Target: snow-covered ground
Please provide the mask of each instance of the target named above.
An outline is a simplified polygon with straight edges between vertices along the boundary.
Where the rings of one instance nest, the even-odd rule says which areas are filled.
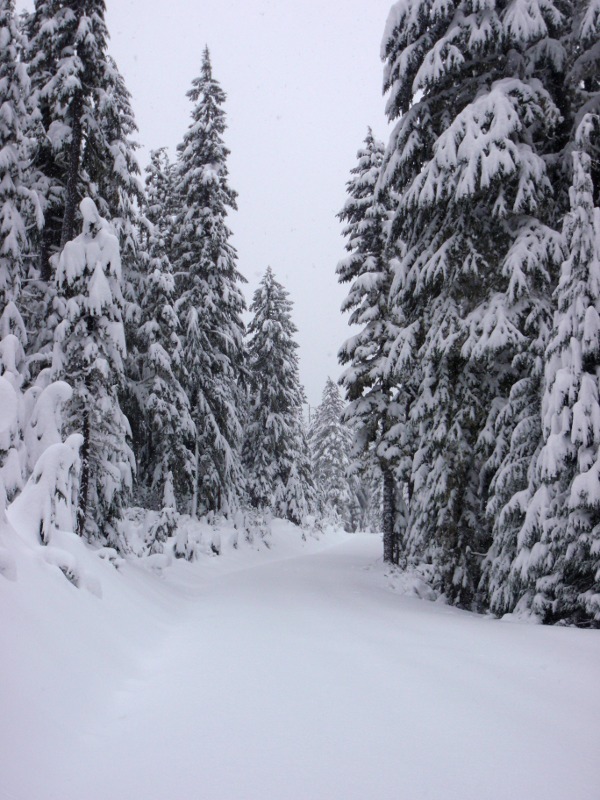
[[[380,542],[378,536],[335,533],[303,542],[297,532],[281,523],[273,532],[270,549],[247,547],[161,569],[161,557],[115,568],[69,536],[49,550],[10,540],[12,559],[0,581],[2,676],[0,682],[0,800],[476,800],[596,800],[600,795],[598,745],[600,730],[600,633],[496,621],[402,594],[403,579],[387,576],[379,560]],[[61,562],[71,552],[81,588],[77,589],[47,560]]]

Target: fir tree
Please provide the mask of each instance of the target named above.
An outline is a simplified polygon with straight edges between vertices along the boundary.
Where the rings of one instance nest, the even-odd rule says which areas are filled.
[[[565,125],[569,124],[569,144],[564,148],[562,161],[564,178],[563,182],[565,195],[571,183],[573,164],[570,152],[580,150],[581,125],[585,117],[590,120],[600,115],[600,55],[598,47],[598,41],[600,37],[600,0],[581,0],[571,4],[569,17],[571,24],[566,46],[568,65],[565,77],[565,90],[563,94]],[[597,134],[587,137],[586,150],[592,159],[589,168],[592,183],[592,193],[594,205],[600,206],[600,138]]]
[[[350,459],[352,440],[349,428],[342,420],[345,405],[337,385],[328,377],[323,393],[321,405],[317,408],[310,430],[310,444],[320,513],[325,517],[332,516],[342,522],[347,530],[355,530],[357,526],[355,500],[349,479]]]
[[[60,171],[62,207],[60,241],[61,247],[74,236],[76,210],[84,189],[81,184],[82,150],[87,137],[88,126],[98,122],[92,91],[102,84],[108,35],[105,23],[105,0],[72,0],[66,3],[55,0],[39,0],[30,21],[30,70],[40,106],[41,137],[46,137],[52,149],[48,157]]]
[[[73,387],[73,397],[67,409],[66,420],[68,430],[82,433],[80,490],[77,517],[77,532],[93,541],[107,543],[120,549],[125,547],[119,535],[118,524],[131,489],[135,461],[128,443],[129,425],[119,406],[118,391],[124,380],[123,362],[126,352],[122,314],[121,269],[118,240],[106,221],[101,218],[92,200],[86,197],[79,206],[83,221],[83,232],[63,248],[57,268],[57,292],[56,303],[61,321],[56,329],[53,367],[55,375],[66,380]]]
[[[314,511],[316,506],[316,497],[313,468],[308,439],[301,408],[297,408],[295,416],[295,437],[294,448],[295,456],[289,472],[283,493],[276,493],[271,507],[277,516],[284,517],[297,525],[302,525],[308,515]]]
[[[388,374],[387,363],[395,327],[388,300],[393,276],[390,255],[387,249],[388,224],[393,204],[389,192],[376,192],[382,166],[384,147],[369,130],[363,147],[358,153],[358,164],[351,171],[352,176],[347,186],[349,196],[339,217],[345,224],[346,248],[349,254],[338,264],[337,271],[340,283],[351,282],[349,293],[342,306],[342,311],[351,311],[348,324],[359,326],[359,331],[344,343],[339,353],[339,362],[349,366],[340,379],[349,403],[345,416],[355,435],[355,451],[365,465],[375,464],[381,475],[386,513],[383,520],[384,538],[384,560],[396,563],[398,559],[398,542],[394,532],[394,514],[396,483],[394,475],[395,461],[388,447],[387,438],[396,421],[393,402],[393,388]]]
[[[147,217],[152,227],[144,242],[148,263],[144,294],[141,299],[142,323],[137,338],[140,344],[139,381],[136,388],[137,405],[145,422],[144,429],[138,436],[140,446],[138,451],[139,481],[145,491],[145,501],[152,507],[170,507],[174,509],[189,500],[189,490],[194,478],[193,445],[195,430],[191,417],[189,403],[181,382],[185,377],[182,361],[183,347],[179,320],[174,308],[175,282],[170,261],[166,251],[166,244],[171,232],[168,215],[165,211],[167,207],[167,193],[164,151],[158,151],[151,154],[151,163],[147,169]]]
[[[273,271],[269,266],[254,295],[250,310],[254,314],[248,328],[247,354],[250,385],[250,401],[243,453],[244,462],[247,472],[247,492],[252,505],[258,509],[271,508],[275,514],[299,523],[314,505],[314,492],[308,447],[302,419],[303,390],[299,381],[297,347],[294,337],[296,330],[291,318],[292,304],[283,286],[275,279]]]
[[[132,136],[136,130],[128,91],[114,61],[107,53],[108,32],[105,24],[105,0],[36,0],[34,11],[28,18],[27,27],[29,38],[28,54],[33,93],[37,110],[36,123],[32,130],[37,144],[30,181],[44,200],[45,225],[40,244],[40,276],[43,284],[48,284],[52,275],[50,259],[75,234],[75,220],[79,202],[85,195],[94,199],[100,213],[111,220],[119,237],[128,286],[136,269],[136,232],[142,193]]]
[[[441,587],[453,602],[472,605],[479,580],[480,554],[487,552],[493,532],[485,510],[494,472],[504,455],[493,456],[495,437],[510,443],[514,416],[498,414],[516,382],[524,377],[517,358],[542,338],[551,312],[548,298],[559,249],[549,167],[553,162],[545,157],[560,137],[560,76],[564,69],[562,38],[566,19],[551,2],[478,8],[462,2],[439,8],[427,0],[396,3],[390,14],[382,45],[390,119],[399,119],[388,146],[382,184],[397,192],[399,199],[391,236],[404,247],[396,272],[392,299],[400,321],[390,360],[398,387],[413,386],[402,435],[413,453],[408,546],[411,556],[432,561]],[[509,430],[494,429],[498,420],[505,420]]]
[[[75,495],[78,461],[77,454],[79,443],[77,435],[60,457],[46,456],[46,451],[58,445],[62,446],[62,408],[72,395],[71,387],[62,381],[52,382],[48,370],[41,372],[31,386],[25,350],[27,338],[22,318],[15,304],[9,300],[0,316],[0,493],[0,515],[4,509],[3,502],[19,499],[28,479],[34,489],[42,517],[35,532],[42,543],[47,544],[58,518],[54,511],[62,504],[70,507],[72,497],[63,493],[66,486],[71,487]],[[24,508],[32,500],[30,491],[23,500]],[[67,522],[66,529],[71,529],[71,523]]]
[[[29,131],[32,141],[32,167],[29,177],[30,186],[40,195],[44,217],[44,225],[35,243],[39,251],[39,270],[40,284],[37,288],[37,294],[43,295],[52,279],[50,259],[59,249],[64,205],[64,161],[55,150],[54,142],[50,135],[50,129],[53,119],[53,107],[43,90],[57,69],[59,54],[58,42],[54,42],[51,21],[59,6],[55,0],[35,0],[33,12],[24,16],[24,31],[27,44],[26,59],[31,79],[32,102],[35,112],[31,118]],[[48,311],[45,307],[39,314],[42,319]],[[46,307],[51,302],[48,297]]]
[[[43,223],[36,194],[27,187],[24,174],[26,167],[25,131],[28,124],[30,85],[25,65],[22,60],[23,40],[15,19],[14,0],[0,0],[0,232],[0,313],[10,300],[17,301],[25,271],[24,257],[29,248],[28,227]]]
[[[131,96],[112,56],[106,55],[102,63],[101,81],[96,90],[95,105],[98,126],[91,126],[82,154],[82,169],[89,177],[96,189],[94,197],[100,213],[111,221],[119,239],[123,265],[127,265],[130,272],[134,269],[138,246],[137,231],[140,224],[140,209],[143,205],[144,195],[140,179],[140,169],[135,155],[138,145],[133,138],[138,131],[131,105]]]
[[[173,256],[172,245],[172,240],[174,236],[174,221],[177,202],[175,192],[175,165],[171,163],[166,148],[161,148],[150,152],[150,162],[146,168],[145,214],[146,218],[157,231],[158,238],[161,242],[162,252],[172,261]]]
[[[498,416],[498,437],[493,459],[501,458],[491,487],[493,492],[488,511],[494,522],[494,542],[484,564],[482,588],[487,595],[492,609],[498,614],[513,610],[515,604],[530,605],[533,591],[528,570],[522,570],[524,542],[533,543],[542,535],[540,525],[545,512],[540,506],[538,453],[544,442],[540,412],[546,357],[545,349],[551,325],[551,315],[547,309],[543,315],[544,323],[530,339],[529,347],[517,357],[515,365],[521,376],[512,387],[508,402]],[[555,94],[563,119],[555,137],[549,141],[558,154],[551,157],[556,170],[554,177],[553,218],[558,221],[569,203],[567,191],[572,179],[572,151],[580,149],[577,131],[586,113],[600,110],[599,60],[597,42],[600,31],[600,7],[593,1],[570,5],[555,33],[561,35],[560,45],[551,47],[567,67],[554,71],[553,83],[558,89]],[[588,137],[586,148],[592,156],[590,167],[593,202],[598,205],[600,178],[597,167],[599,152],[597,136]],[[556,241],[546,263],[560,263],[562,250]],[[550,604],[541,601],[539,611],[545,616]]]
[[[0,494],[10,503],[22,488],[27,477],[26,467],[27,455],[24,446],[25,412],[24,391],[28,373],[24,346],[27,340],[24,324],[20,314],[14,302],[10,301],[3,307],[0,317],[0,406],[2,410],[0,424]]]
[[[237,505],[243,490],[243,480],[240,461],[242,396],[240,379],[243,368],[243,325],[241,316],[246,306],[239,286],[244,280],[236,268],[236,253],[230,242],[231,233],[226,224],[227,210],[236,208],[235,193],[228,185],[227,151],[223,141],[225,128],[224,93],[212,75],[209,51],[205,48],[200,77],[194,80],[188,96],[193,103],[192,122],[179,148],[175,182],[177,208],[174,221],[173,264],[178,278],[176,307],[183,329],[183,361],[186,391],[190,400],[192,417],[196,428],[196,469],[192,513],[230,510]]]
[[[508,577],[512,593],[547,621],[564,619],[583,624],[600,624],[600,409],[600,208],[594,206],[590,155],[580,150],[575,151],[570,213],[566,216],[563,229],[567,257],[562,265],[560,281],[555,294],[557,306],[552,332],[546,352],[545,387],[542,409],[543,446],[537,458],[533,483],[538,485],[528,502],[526,517],[517,542],[517,552]],[[599,120],[584,117],[580,129],[582,135],[587,128],[597,135]]]

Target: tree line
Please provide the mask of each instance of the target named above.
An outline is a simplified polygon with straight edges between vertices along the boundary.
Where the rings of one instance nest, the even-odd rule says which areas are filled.
[[[243,282],[226,215],[236,208],[236,194],[229,184],[224,92],[213,76],[209,50],[204,49],[200,73],[190,88],[191,119],[172,163],[165,148],[153,152],[143,180],[136,159],[136,128],[129,92],[108,47],[104,0],[36,0],[33,12],[16,16],[14,0],[0,0],[0,395],[2,411],[0,430],[0,512],[33,481],[43,496],[39,510],[41,542],[48,542],[55,527],[69,526],[93,543],[127,551],[123,520],[128,507],[136,505],[159,512],[150,536],[164,541],[176,528],[177,515],[231,514],[244,505],[271,512],[299,524],[311,513],[343,519],[347,526],[356,526],[335,498],[351,491],[336,456],[338,489],[316,490],[309,436],[302,413],[304,394],[300,381],[291,300],[269,267],[249,307],[253,318],[246,331]],[[342,426],[338,419],[332,431],[319,433],[319,447]],[[176,554],[190,555],[184,541]],[[331,463],[318,474],[332,473]]]
[[[399,0],[390,13],[381,43],[388,116],[394,127],[386,145],[369,130],[350,176],[347,202],[342,210],[347,252],[336,271],[349,290],[343,307],[355,329],[340,351],[347,407],[330,380],[310,431],[305,424],[291,301],[269,268],[252,300],[247,330],[242,276],[226,219],[237,203],[227,172],[225,94],[214,78],[208,49],[190,90],[191,120],[172,163],[164,149],[153,152],[143,180],[135,156],[137,132],[129,92],[108,47],[104,0],[36,0],[33,12],[16,16],[13,0],[0,0],[0,497],[2,509],[33,482],[40,497],[40,540],[46,543],[72,512],[78,534],[124,551],[123,516],[132,503],[157,511],[156,539],[172,534],[179,515],[230,514],[244,504],[300,522],[312,513],[341,522],[349,530],[383,527],[385,561],[420,568],[452,604],[485,611],[534,613],[544,621],[596,626],[600,620],[600,344],[599,77],[600,3],[596,0],[540,2]],[[177,555],[190,555],[183,541]]]

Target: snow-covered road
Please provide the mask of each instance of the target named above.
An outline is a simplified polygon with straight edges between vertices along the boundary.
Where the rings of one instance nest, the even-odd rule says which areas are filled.
[[[154,632],[131,657],[89,685],[95,697],[83,711],[66,703],[61,731],[51,728],[42,698],[40,720],[31,719],[30,752],[8,752],[8,787],[1,800],[468,800],[597,800],[600,796],[599,736],[600,730],[600,633],[498,622],[395,593],[375,562],[380,550],[377,536],[350,536],[330,547],[282,561],[254,562],[248,568],[212,575],[194,596],[178,604],[168,597]],[[32,769],[19,769],[14,760],[31,761]],[[69,676],[65,676],[61,697],[68,697]],[[42,730],[44,754],[37,753]]]

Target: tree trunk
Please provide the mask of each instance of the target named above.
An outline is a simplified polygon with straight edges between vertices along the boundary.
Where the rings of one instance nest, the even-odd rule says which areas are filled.
[[[191,511],[191,515],[193,519],[197,519],[198,505],[198,487],[199,455],[198,442],[196,437],[195,443],[194,460],[194,480]]]
[[[83,537],[85,530],[85,525],[88,508],[89,487],[90,481],[90,465],[89,461],[90,451],[90,433],[89,412],[84,412],[82,423],[82,429],[83,441],[81,449],[81,467],[80,486],[77,513],[77,534]]]
[[[46,227],[42,235],[40,255],[40,275],[41,279],[45,284],[49,284],[52,279],[52,271],[50,261],[51,250],[49,241],[50,237]]]
[[[395,532],[394,533],[395,511],[395,504],[394,500],[395,492],[395,483],[392,469],[388,466],[382,466],[383,482],[383,560],[387,563],[397,564],[399,555]]]
[[[70,110],[71,124],[71,141],[69,147],[69,153],[65,197],[65,204],[61,234],[61,250],[66,243],[74,238],[75,230],[75,216],[77,204],[79,199],[78,188],[81,155],[82,135],[81,112],[82,100],[78,93],[72,101]]]

